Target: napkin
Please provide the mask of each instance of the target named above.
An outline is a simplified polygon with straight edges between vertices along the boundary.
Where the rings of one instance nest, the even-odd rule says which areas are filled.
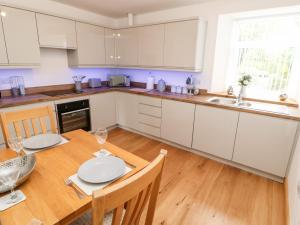
[[[113,182],[114,180],[107,182],[98,184],[94,184],[86,182],[80,179],[76,173],[68,178],[80,189],[87,195],[92,195],[93,191],[101,189]],[[112,155],[112,153],[105,149],[100,149],[100,150],[92,154],[95,155],[93,156],[100,157]],[[133,169],[127,165],[125,169],[125,172],[123,176],[128,173]]]
[[[17,190],[16,193],[18,196],[18,201],[17,201],[13,203],[6,203],[9,201],[10,197],[10,193],[5,195],[0,198],[0,211],[3,211],[23,201],[27,198],[26,197],[22,191],[21,190]]]
[[[75,185],[87,195],[91,196],[93,192],[97,190],[102,189],[106,186],[113,182],[114,180],[107,182],[98,184],[94,184],[86,182],[82,180],[78,177],[77,173],[68,178],[75,184]],[[126,166],[125,172],[123,176],[128,173],[133,169],[128,166]]]
[[[69,142],[70,141],[65,138],[61,136],[62,141],[58,144],[54,146],[48,147],[50,148],[46,148],[35,150],[29,150],[25,148],[24,147],[23,151],[26,155],[29,154],[35,153],[41,151],[45,150],[50,149],[56,146],[62,145]]]

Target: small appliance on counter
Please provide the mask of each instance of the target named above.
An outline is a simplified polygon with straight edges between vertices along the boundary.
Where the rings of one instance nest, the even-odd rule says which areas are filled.
[[[90,78],[89,80],[88,78],[88,83],[90,88],[97,88],[101,87],[101,79],[99,78]]]
[[[157,90],[160,92],[164,92],[166,89],[166,82],[161,78],[158,82],[157,86]]]
[[[75,83],[75,90],[77,93],[81,93],[82,91],[82,82],[83,80],[86,76],[77,75],[72,77]]]
[[[130,76],[126,75],[108,75],[109,86],[112,87],[130,87]]]
[[[192,95],[193,95],[194,86],[193,77],[191,76],[187,78],[186,82],[187,94]]]

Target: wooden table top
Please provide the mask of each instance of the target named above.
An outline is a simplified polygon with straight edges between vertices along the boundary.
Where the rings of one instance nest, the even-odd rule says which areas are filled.
[[[135,168],[132,171],[116,181],[116,183],[131,176],[139,171],[150,163],[112,144],[107,142],[103,145],[98,144],[94,136],[82,130],[77,130],[62,135],[70,140],[68,143],[43,151],[36,153],[37,161],[36,166],[30,177],[27,181],[17,188],[23,191],[27,198],[26,200],[0,213],[0,217],[2,225],[25,225],[33,218],[39,219],[46,225],[67,224],[79,215],[90,209],[92,197],[86,195],[83,199],[79,199],[74,190],[70,187],[65,185],[64,180],[70,176],[76,173],[80,165],[85,161],[93,157],[93,153],[103,148],[108,149],[112,154],[121,158]],[[15,156],[10,150],[0,150],[0,161]]]

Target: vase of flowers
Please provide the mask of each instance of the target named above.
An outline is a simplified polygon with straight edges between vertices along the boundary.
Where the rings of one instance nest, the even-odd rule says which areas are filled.
[[[245,97],[246,97],[246,87],[251,83],[252,79],[253,78],[249,75],[243,75],[239,78],[238,83],[240,87],[241,87],[239,97],[241,99]]]

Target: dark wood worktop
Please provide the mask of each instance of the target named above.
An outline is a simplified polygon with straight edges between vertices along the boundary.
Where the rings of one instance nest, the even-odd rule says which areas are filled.
[[[41,102],[54,101],[58,100],[86,96],[96,94],[109,92],[116,91],[142,95],[147,96],[179,101],[195,104],[204,105],[238,111],[252,113],[269,116],[288,119],[300,121],[300,112],[299,108],[286,106],[288,110],[288,114],[282,114],[274,112],[257,110],[248,108],[241,108],[233,106],[218,105],[218,104],[208,102],[207,100],[213,97],[216,97],[216,95],[210,94],[202,94],[197,96],[193,96],[181,94],[177,94],[166,92],[161,93],[155,90],[149,91],[143,88],[138,88],[134,87],[128,88],[124,87],[116,88],[103,87],[99,88],[84,88],[82,93],[71,93],[62,95],[54,96],[48,96],[46,92],[39,94],[32,94],[20,97],[5,97],[0,100],[0,108],[4,108],[23,105],[37,103]]]

